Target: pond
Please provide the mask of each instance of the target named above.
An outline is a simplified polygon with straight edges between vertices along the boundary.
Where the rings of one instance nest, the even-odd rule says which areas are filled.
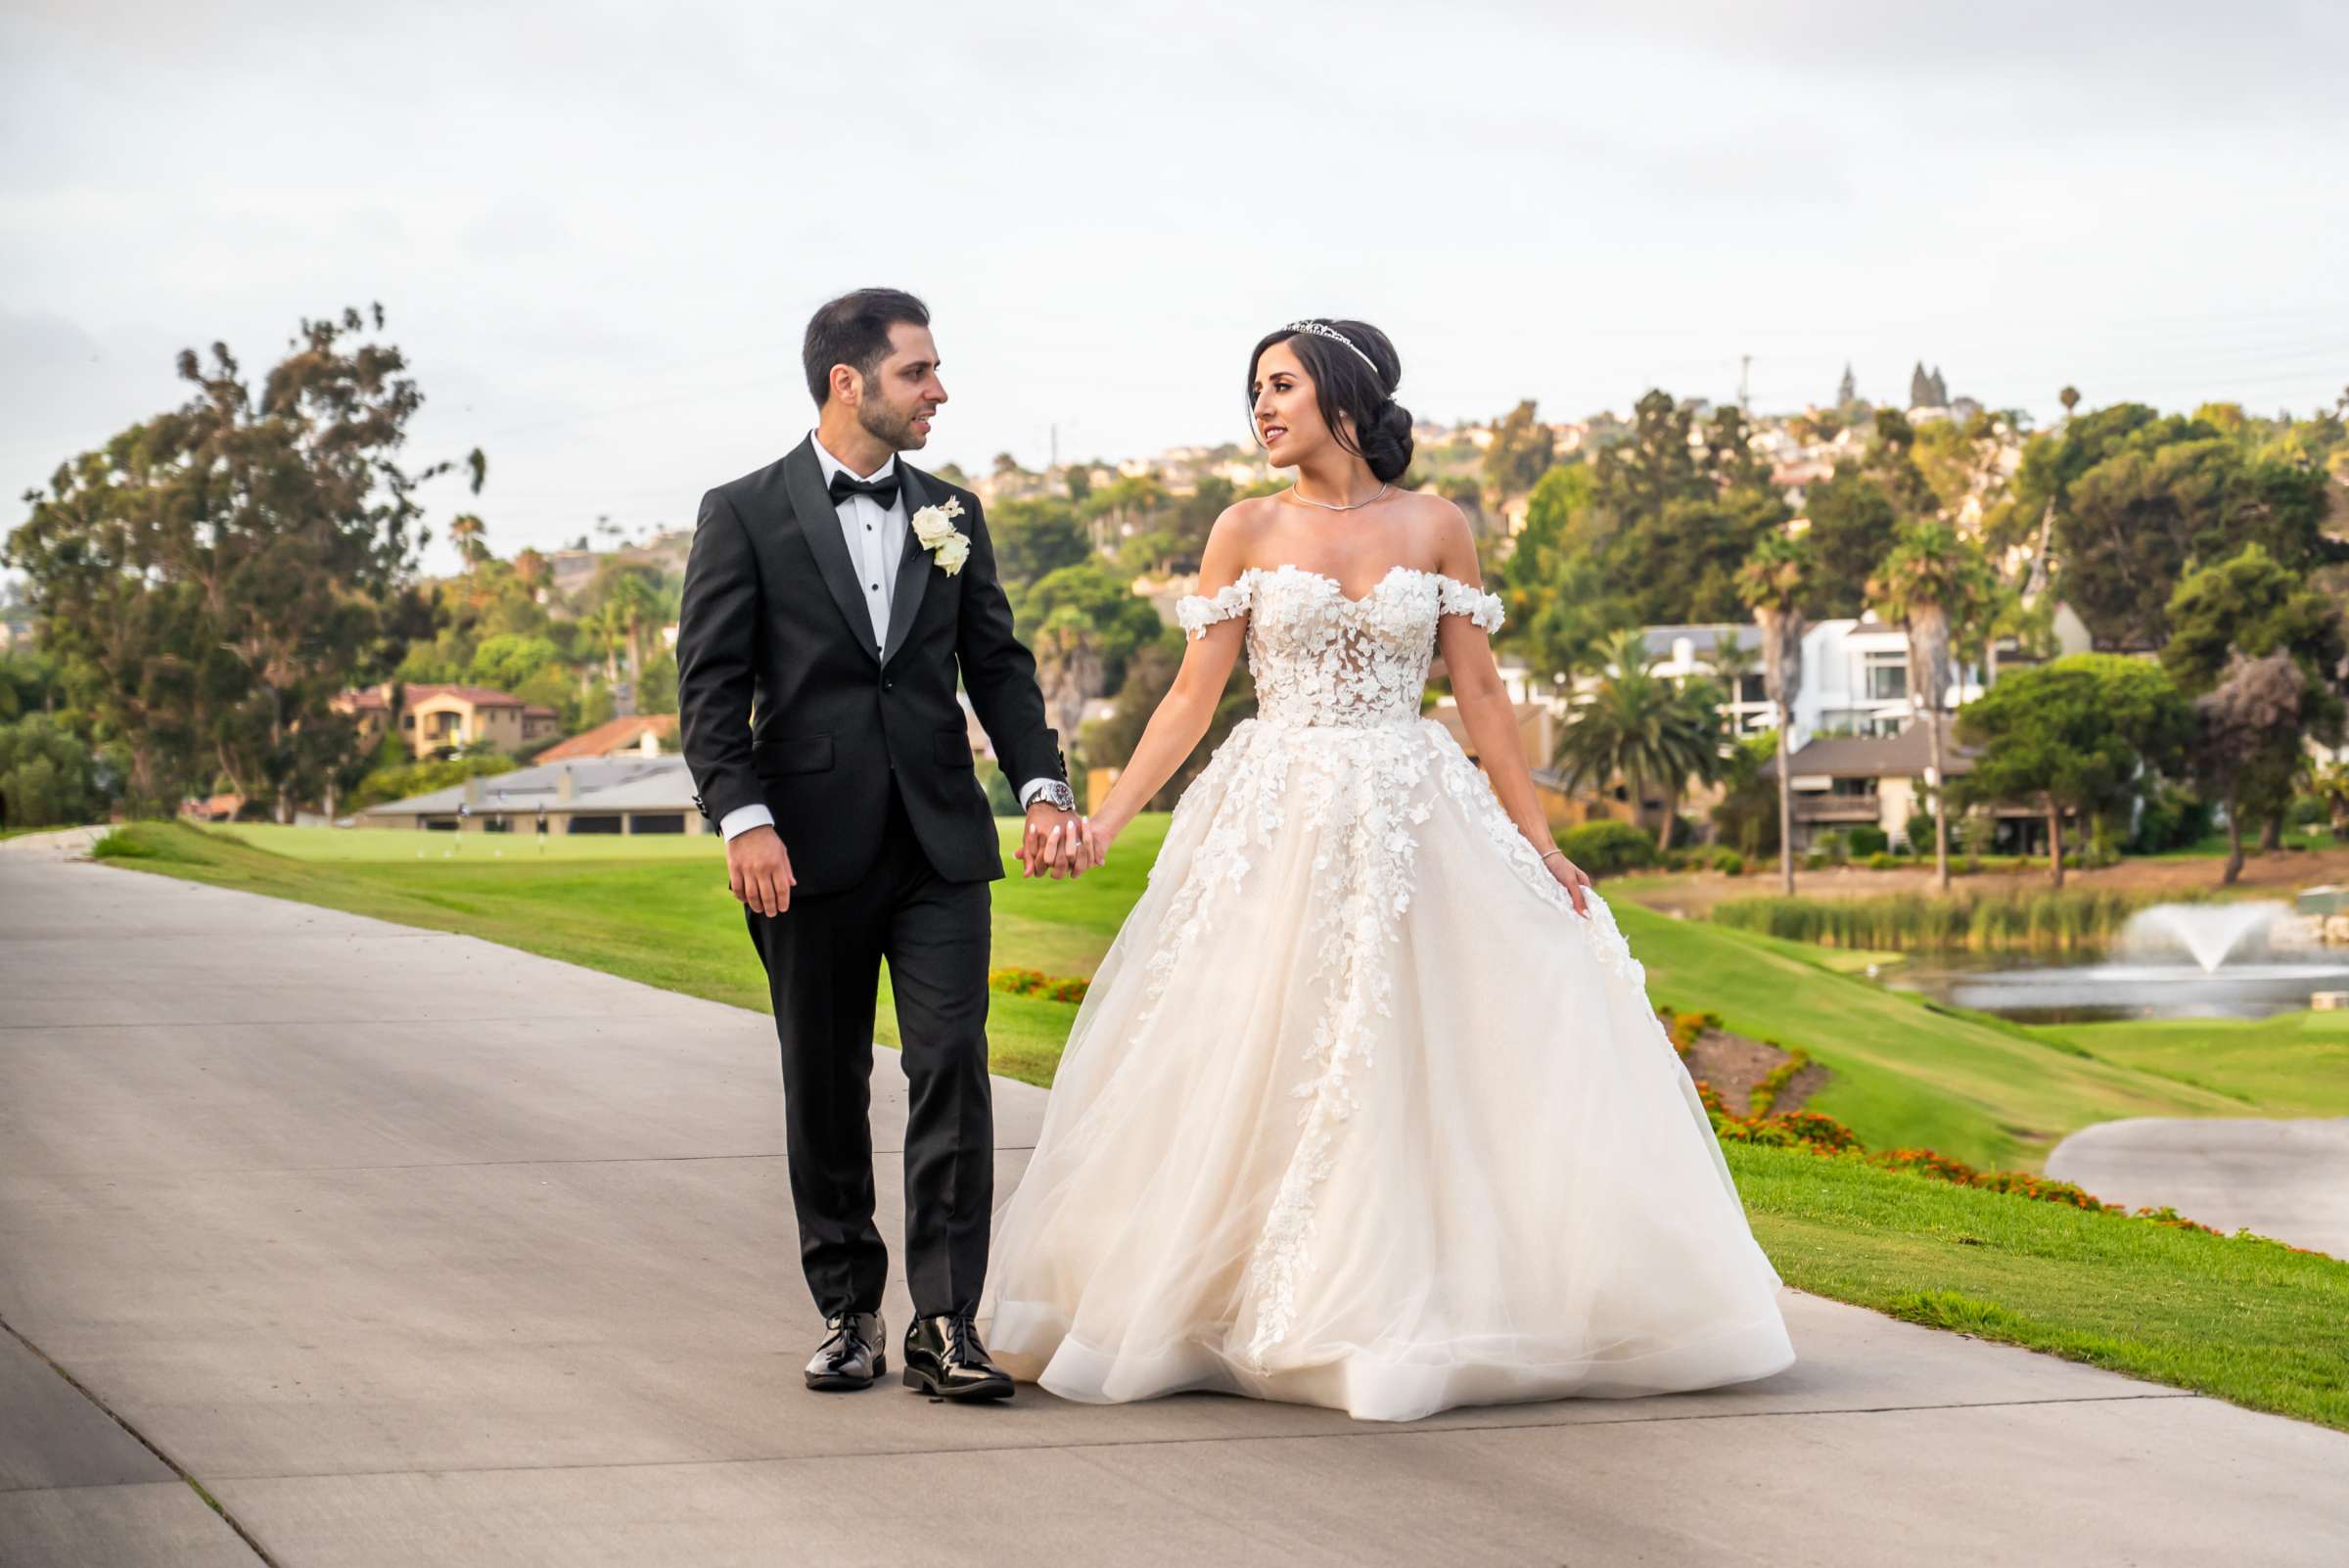
[[[2315,992],[2349,991],[2349,949],[2328,948],[2313,941],[2309,923],[2280,902],[2157,905],[2137,914],[2107,953],[2051,959],[1974,954],[1925,954],[1883,975],[1884,984],[2025,1023],[2063,1023],[2137,1018],[2255,1018],[2307,1009]]]

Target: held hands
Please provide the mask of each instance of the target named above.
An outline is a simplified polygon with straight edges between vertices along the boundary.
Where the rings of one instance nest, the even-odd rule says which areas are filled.
[[[1063,811],[1040,801],[1027,810],[1025,835],[1017,855],[1029,879],[1048,875],[1057,880],[1077,877],[1105,861],[1107,845],[1095,827],[1080,814]]]
[[[1558,883],[1567,890],[1578,913],[1588,918],[1589,913],[1584,890],[1591,886],[1591,878],[1569,860],[1562,852],[1553,850],[1543,855],[1543,865]]]
[[[725,843],[730,892],[740,901],[760,913],[771,917],[789,909],[791,889],[796,883],[786,847],[773,827],[761,825],[743,832]]]

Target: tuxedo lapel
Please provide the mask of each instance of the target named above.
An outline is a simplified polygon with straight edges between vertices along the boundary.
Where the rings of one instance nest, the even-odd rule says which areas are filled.
[[[786,492],[801,532],[815,559],[820,574],[859,646],[869,654],[875,652],[870,638],[871,617],[857,583],[857,573],[849,553],[810,437],[786,455],[784,466]]]
[[[938,570],[930,553],[922,547],[910,522],[916,512],[933,502],[921,481],[900,455],[898,461],[901,499],[907,522],[905,536],[893,591],[890,623],[882,660],[885,665],[900,650],[917,616],[930,578]]]

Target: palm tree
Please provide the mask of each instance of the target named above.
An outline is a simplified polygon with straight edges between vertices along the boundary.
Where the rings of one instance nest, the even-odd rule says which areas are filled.
[[[454,518],[449,525],[449,533],[456,544],[469,572],[487,556],[486,546],[481,541],[486,530],[484,520],[477,515],[468,513]]]
[[[606,609],[617,615],[629,651],[631,679],[640,679],[644,667],[643,635],[658,612],[658,592],[641,574],[630,572],[614,578],[606,602]]]
[[[1629,627],[1616,635],[1607,650],[1608,671],[1567,716],[1554,760],[1569,789],[1604,785],[1619,776],[1626,781],[1636,825],[1650,782],[1666,789],[1667,813],[1659,831],[1659,849],[1670,849],[1674,812],[1689,776],[1715,777],[1721,762],[1718,723],[1709,683],[1690,696],[1654,673],[1641,632]]]
[[[1059,734],[1069,739],[1073,751],[1081,740],[1084,704],[1101,693],[1103,665],[1095,626],[1077,606],[1064,605],[1053,611],[1038,629],[1034,641],[1038,685]]]
[[[1806,626],[1803,600],[1810,590],[1812,555],[1808,544],[1799,538],[1773,533],[1762,539],[1736,576],[1740,596],[1753,612],[1761,639],[1767,696],[1776,710],[1776,753],[1782,887],[1788,897],[1795,891],[1791,811],[1789,737],[1792,710],[1801,686],[1801,648]]]
[[[1952,623],[1972,624],[1991,601],[1991,576],[1977,549],[1964,542],[1947,523],[1930,519],[1913,524],[1866,585],[1867,601],[1884,620],[1903,623],[1909,642],[1910,691],[1912,712],[1927,722],[1935,822],[1937,885],[1949,891],[1946,771],[1942,720],[1949,683]]]
[[[1762,661],[1760,647],[1732,640],[1718,640],[1707,661],[1709,668],[1727,685],[1727,701],[1733,705],[1741,699],[1744,679],[1755,671]]]
[[[626,638],[626,619],[624,613],[615,601],[607,601],[582,619],[582,624],[603,652],[606,666],[607,684],[616,686],[619,681],[617,651]]]

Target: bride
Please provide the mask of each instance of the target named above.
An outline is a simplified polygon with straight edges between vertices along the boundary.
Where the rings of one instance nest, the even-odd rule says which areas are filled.
[[[1178,674],[1078,851],[1098,860],[1199,742],[1244,647],[1260,700],[1179,800],[1145,892],[1115,940],[1078,1014],[1027,1175],[999,1215],[988,1341],[1006,1369],[1069,1400],[1115,1403],[1205,1389],[1342,1408],[1360,1418],[1407,1420],[1457,1405],[1689,1390],[1765,1377],[1792,1363],[1773,1268],[1755,1242],[1704,1110],[1645,997],[1642,975],[1602,898],[1551,843],[1488,640],[1503,620],[1456,506],[1396,487],[1411,457],[1410,415],[1394,400],[1401,361],[1385,335],[1360,321],[1308,320],[1267,335],[1250,357],[1248,389],[1256,436],[1295,486],[1226,510],[1206,544],[1198,595],[1177,605],[1189,645]],[[1420,708],[1432,655],[1441,653],[1483,772]]]

